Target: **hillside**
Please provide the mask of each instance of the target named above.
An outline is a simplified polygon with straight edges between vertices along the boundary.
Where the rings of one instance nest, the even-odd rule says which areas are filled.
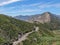
[[[23,43],[23,45],[60,45],[59,41],[60,42],[60,34],[57,33],[56,34],[54,32],[59,31],[60,30],[60,20],[58,16],[49,12],[46,12],[42,14],[34,15],[33,16],[29,16],[29,18],[26,17],[27,18],[27,22],[32,22],[34,25],[39,26],[39,31],[38,32],[35,32],[31,34],[28,36],[28,39],[27,39],[21,43]],[[23,16],[22,17],[23,17]],[[24,16],[25,17],[25,16]],[[25,21],[25,20],[24,21]],[[60,33],[60,32],[59,33]]]
[[[15,19],[11,17],[5,16],[7,15],[0,14],[0,45],[4,45],[4,43],[8,43],[9,44],[11,42],[15,41],[17,39],[18,35],[18,33],[23,33],[24,34],[29,32],[33,30],[35,28],[33,28],[35,24],[26,22],[19,20]],[[41,29],[43,29],[40,31],[43,31],[42,33],[43,34],[44,36],[45,34],[44,35],[43,32],[44,33],[44,32],[43,28],[43,25]],[[51,35],[49,34],[48,34],[45,32],[47,35]],[[40,24],[40,26],[41,26],[41,25]],[[48,31],[47,30],[47,32],[48,32]]]
[[[52,15],[47,16],[44,12],[41,16],[43,16],[43,17],[45,20],[45,23],[42,23],[38,22],[40,23],[33,22],[35,23],[31,23],[20,20],[14,18],[1,14],[0,15],[0,45],[5,45],[5,43],[8,43],[9,44],[17,40],[18,36],[18,33],[20,33],[24,35],[27,34],[29,34],[28,36],[26,37],[29,39],[27,39],[23,41],[22,40],[23,45],[47,45],[51,44],[55,41],[58,40],[59,39],[60,40],[59,38],[55,38],[56,36],[53,31],[58,30],[60,30],[60,23],[58,18],[54,15]],[[36,32],[31,33],[30,35],[29,32],[31,32],[33,30],[34,31],[34,26],[38,26],[39,28],[40,29]],[[49,16],[51,17],[47,20],[45,18],[45,16],[48,18]],[[48,24],[46,21],[50,22]],[[21,40],[23,38],[22,36]],[[50,12],[49,14],[51,14]],[[43,14],[44,14],[45,14],[44,16]],[[39,16],[41,15],[37,15]],[[36,18],[36,15],[35,16]],[[43,19],[42,18],[42,20],[43,20]],[[27,42],[28,42],[28,43],[27,44]],[[55,40],[55,39],[56,39],[56,40]]]
[[[33,24],[29,23],[19,20],[15,19],[11,17],[5,16],[7,15],[0,14],[0,45],[4,45],[4,43],[8,42],[12,41],[11,42],[15,40],[18,36],[18,33],[23,33],[24,35],[27,31],[28,32],[32,31],[33,27]],[[29,30],[29,28],[30,28],[30,29]]]

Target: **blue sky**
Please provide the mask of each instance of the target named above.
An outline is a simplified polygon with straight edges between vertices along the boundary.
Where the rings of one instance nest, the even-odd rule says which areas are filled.
[[[51,12],[55,14],[60,15],[60,0],[0,0],[0,14],[3,14],[11,16],[24,15],[29,15],[40,14],[44,12]]]

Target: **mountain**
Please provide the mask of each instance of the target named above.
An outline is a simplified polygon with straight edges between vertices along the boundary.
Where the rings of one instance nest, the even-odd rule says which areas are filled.
[[[26,33],[29,33],[29,32],[34,31],[34,32],[28,35],[26,40],[22,41],[23,45],[49,45],[52,44],[52,42],[58,39],[59,40],[59,38],[57,38],[55,36],[58,36],[53,33],[53,31],[57,30],[56,32],[58,32],[58,30],[60,30],[60,21],[59,21],[59,18],[55,16],[55,15],[50,13],[50,12],[46,12],[42,14],[38,14],[38,15],[32,15],[32,16],[28,16],[29,18],[28,21],[31,19],[33,19],[35,21],[36,20],[37,21],[38,20],[39,23],[30,23],[26,21],[23,21],[23,20],[19,20],[12,17],[10,17],[3,14],[0,14],[0,45],[10,45],[12,42],[16,41],[18,39],[18,34],[22,34],[22,35],[25,35]],[[36,32],[34,31],[36,29],[33,27],[38,26],[39,27],[39,30]],[[41,22],[43,22],[43,24]],[[42,20],[42,21],[39,21]],[[50,17],[48,18],[48,17]],[[35,18],[37,18],[35,19]],[[47,22],[49,22],[47,23]],[[24,16],[25,17],[25,16]],[[34,19],[33,18],[34,18]],[[39,20],[38,19],[39,19]],[[56,39],[55,39],[56,38]],[[6,44],[7,43],[7,44]],[[20,45],[20,44],[19,45]]]
[[[33,23],[33,22],[47,23],[47,22],[50,22],[53,21],[54,19],[60,20],[58,19],[59,16],[57,16],[56,15],[49,12],[45,12],[41,14],[31,15],[31,16],[17,16],[15,17],[16,19],[20,19],[29,22]],[[53,18],[55,18],[53,19]],[[52,19],[53,19],[53,20]]]
[[[50,30],[56,30],[60,29],[60,19],[58,15],[48,12],[43,12],[45,13],[39,14],[28,16],[29,17],[28,19],[26,15],[27,20],[26,18],[26,20],[22,20],[30,23],[35,23],[36,24],[37,23],[39,25],[41,23],[45,25],[44,29],[45,28],[48,28]],[[23,17],[23,16],[22,15],[22,17]],[[25,17],[25,16],[24,15],[24,17]],[[18,18],[18,17],[17,16],[17,18]],[[19,19],[20,19],[20,18],[19,17]]]
[[[10,43],[15,41],[17,39],[18,35],[18,33],[24,34],[30,32],[34,29],[35,24],[34,23],[30,23],[20,20],[7,16],[3,14],[0,14],[0,45],[5,45],[6,43],[10,44]],[[43,26],[45,25],[42,24],[40,24],[38,25],[41,30],[38,30],[42,32],[41,33],[42,37],[43,35],[48,36],[49,36],[53,35],[51,31],[48,31],[49,30],[49,29]],[[47,29],[48,29],[48,30],[45,30]],[[38,34],[38,33],[37,32],[37,34]]]

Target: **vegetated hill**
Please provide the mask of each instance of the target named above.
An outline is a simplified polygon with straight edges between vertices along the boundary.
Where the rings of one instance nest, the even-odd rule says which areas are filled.
[[[40,16],[44,16],[42,19],[44,19],[44,21],[47,19],[48,19],[48,21],[43,23],[43,25],[40,21],[38,24],[38,25],[40,28],[41,29],[37,32],[35,32],[29,35],[27,40],[23,41],[23,45],[60,45],[59,41],[60,43],[60,34],[59,34],[55,32],[60,31],[60,18],[59,20],[58,16],[55,15],[48,12],[49,13],[44,13]],[[45,18],[46,16],[49,17],[49,16],[46,15],[50,15],[50,17],[51,18]],[[36,16],[35,18],[37,19]],[[53,32],[54,30],[54,34]],[[38,17],[39,17],[39,16],[38,15]],[[51,30],[51,31],[50,32],[50,30]],[[56,34],[55,35],[55,33],[56,33]],[[48,34],[49,34],[49,35],[48,36]],[[56,36],[53,36],[54,35]]]
[[[56,29],[53,26],[55,25],[52,26],[51,22],[50,24],[46,24],[46,23],[45,24],[39,24],[39,27],[40,27],[39,31],[38,32],[35,32],[31,34],[28,36],[28,39],[24,41],[23,41],[23,45],[60,45],[59,41],[60,42],[60,32],[59,31],[60,31],[60,29],[58,30],[57,26]],[[52,26],[52,27],[51,26]]]
[[[43,37],[53,37],[54,36],[53,32],[51,30],[56,30],[57,29],[57,30],[60,29],[59,26],[60,26],[60,23],[58,22],[59,20],[57,21],[58,18],[54,16],[50,18],[57,19],[53,21],[52,19],[49,23],[44,23],[44,24],[40,23],[37,24],[35,21],[34,23],[29,23],[21,20],[17,20],[17,19],[11,17],[8,17],[9,16],[3,15],[3,14],[0,14],[0,45],[4,45],[5,42],[8,42],[9,43],[15,41],[15,39],[18,37],[18,33],[24,33],[24,34],[31,31],[34,29],[34,25],[38,26],[40,28],[38,32],[35,32],[28,36],[28,39],[30,40],[26,41],[23,42],[24,45],[30,45],[30,44],[28,44],[29,43],[32,42],[32,45],[34,45],[35,44],[36,45],[36,44],[39,44],[41,42],[39,41],[41,38],[40,37],[44,38]],[[34,40],[36,41],[37,40],[39,42],[35,44]],[[29,42],[26,44],[26,42]],[[44,42],[46,42],[43,40]],[[36,39],[36,38],[38,38]],[[53,18],[54,17],[54,18]],[[35,38],[36,37],[36,38]],[[38,40],[37,39],[38,39]],[[32,42],[33,41],[33,42]],[[47,43],[47,42],[46,43]]]
[[[18,37],[18,33],[24,33],[24,34],[33,30],[33,28],[35,24],[34,23],[28,23],[29,22],[21,21],[21,20],[18,20],[11,17],[8,17],[9,16],[3,15],[3,14],[0,14],[0,45],[4,45],[4,43],[10,43],[10,42],[13,42]],[[44,31],[41,34],[44,35],[46,34],[50,36],[50,34],[48,34],[48,32],[50,32],[50,31],[47,31],[45,32],[45,30],[43,30],[44,28],[43,26],[39,24],[41,28],[40,29],[41,31]],[[47,28],[46,28],[47,29]],[[46,33],[47,32],[47,33]],[[45,34],[44,33],[45,33]]]
[[[18,37],[18,33],[24,33],[32,31],[33,27],[33,24],[19,20],[15,19],[11,17],[5,16],[7,15],[0,14],[0,45],[4,45],[5,42],[9,42],[14,40]]]

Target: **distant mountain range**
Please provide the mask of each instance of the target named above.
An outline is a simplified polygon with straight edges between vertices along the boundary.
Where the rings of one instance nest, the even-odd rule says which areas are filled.
[[[22,20],[33,23],[33,22],[37,22],[44,23],[50,22],[55,19],[55,20],[59,20],[60,16],[55,14],[53,14],[49,12],[45,12],[41,14],[39,14],[28,16],[23,16],[21,15],[13,17],[20,20]]]

